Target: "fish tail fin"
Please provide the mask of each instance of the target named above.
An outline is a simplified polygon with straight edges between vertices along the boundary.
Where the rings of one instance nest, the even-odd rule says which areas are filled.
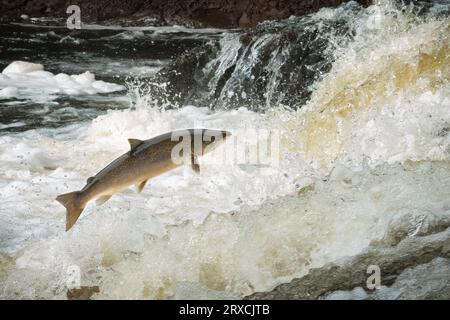
[[[75,223],[85,207],[81,205],[80,197],[81,191],[75,191],[57,196],[56,200],[66,207],[66,231],[68,231]]]

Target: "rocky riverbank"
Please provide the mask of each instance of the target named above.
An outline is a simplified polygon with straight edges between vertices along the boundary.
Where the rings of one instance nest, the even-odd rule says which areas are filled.
[[[203,27],[220,27],[229,28],[254,26],[259,22],[266,20],[275,20],[284,19],[293,16],[299,16],[314,12],[323,7],[335,7],[349,0],[315,0],[301,1],[279,0],[217,0],[213,1],[199,0],[178,1],[174,0],[138,0],[134,1],[100,0],[95,1],[81,0],[21,0],[17,1],[1,1],[0,17],[4,21],[20,20],[20,15],[26,15],[30,17],[44,17],[63,18],[68,16],[66,10],[69,5],[79,5],[81,9],[82,21],[93,23],[109,23],[149,25],[171,25],[176,24]],[[358,0],[357,2],[367,5],[371,0]]]
[[[425,236],[406,238],[396,245],[382,244],[373,245],[364,252],[354,257],[343,259],[338,263],[331,263],[321,268],[313,269],[305,276],[280,285],[268,292],[259,292],[246,297],[245,299],[394,299],[450,299],[450,243],[450,227],[444,231],[430,234]],[[367,288],[367,279],[371,274],[366,271],[370,265],[380,266],[381,286],[378,290],[371,290]]]

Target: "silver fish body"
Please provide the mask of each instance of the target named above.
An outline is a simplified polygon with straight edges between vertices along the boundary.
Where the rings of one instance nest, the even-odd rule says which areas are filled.
[[[66,232],[74,225],[87,203],[93,199],[97,199],[97,205],[106,202],[113,194],[135,184],[139,192],[143,189],[147,181],[152,178],[169,171],[181,165],[188,159],[195,171],[199,171],[197,157],[209,152],[231,135],[228,131],[205,129],[187,129],[167,133],[147,140],[129,139],[130,145],[130,150],[113,161],[93,177],[88,178],[87,183],[81,190],[60,195],[55,199],[66,207]],[[184,143],[181,149],[179,143]],[[179,152],[173,152],[179,149]]]

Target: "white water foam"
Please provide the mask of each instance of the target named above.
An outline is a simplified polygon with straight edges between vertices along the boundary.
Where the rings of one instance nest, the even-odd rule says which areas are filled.
[[[256,291],[270,290],[276,285],[307,273],[309,269],[359,253],[373,241],[385,238],[397,227],[413,230],[404,236],[416,236],[424,220],[434,222],[450,215],[450,175],[449,160],[450,94],[448,80],[448,31],[449,19],[418,21],[388,5],[371,7],[355,22],[356,40],[350,47],[343,48],[331,71],[316,87],[314,95],[305,108],[296,112],[281,110],[260,114],[244,109],[212,112],[205,108],[190,106],[176,110],[162,110],[148,106],[145,99],[138,100],[134,109],[110,111],[89,123],[82,123],[56,130],[41,129],[0,137],[0,233],[1,237],[0,276],[2,297],[39,298],[65,298],[68,266],[79,266],[82,276],[82,286],[99,286],[100,292],[93,298],[181,298],[190,292],[199,297],[241,297]],[[90,203],[71,232],[64,233],[64,208],[53,200],[57,194],[79,189],[85,184],[85,180],[128,149],[127,138],[146,139],[164,132],[193,126],[217,128],[232,131],[241,128],[262,128],[282,131],[279,167],[263,167],[236,164],[220,166],[201,163],[201,175],[196,175],[188,168],[180,168],[152,180],[140,195],[130,189],[115,195],[100,208]],[[367,20],[381,13],[384,22],[367,30]],[[329,11],[317,14],[318,19],[331,18]],[[359,291],[347,295],[361,297]],[[210,157],[221,153],[219,147]]]
[[[31,100],[40,102],[53,100],[59,95],[68,95],[72,96],[85,95],[90,95],[102,93],[108,93],[125,90],[124,86],[95,79],[95,75],[88,71],[78,75],[68,75],[64,73],[54,74],[45,70],[41,64],[22,61],[14,61],[5,68],[0,75],[0,99],[9,99],[14,98]]]

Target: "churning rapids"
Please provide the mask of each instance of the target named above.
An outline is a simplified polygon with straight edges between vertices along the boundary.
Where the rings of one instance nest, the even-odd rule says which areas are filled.
[[[83,288],[99,287],[91,298],[181,299],[186,298],[241,298],[261,294],[309,274],[318,288],[329,288],[312,298],[359,298],[450,297],[450,30],[449,1],[397,3],[383,0],[365,9],[352,1],[335,9],[323,9],[314,14],[275,22],[265,22],[249,30],[190,29],[179,27],[130,28],[89,26],[79,31],[23,24],[1,25],[0,78],[0,298],[66,298],[68,280],[79,267]],[[88,205],[73,231],[65,233],[65,209],[53,199],[59,194],[80,189],[88,178],[129,148],[127,138],[147,139],[165,132],[188,127],[220,128],[238,133],[240,129],[264,129],[279,133],[279,162],[269,167],[243,163],[217,165],[205,158],[200,176],[183,167],[152,180],[140,195],[131,189],[117,194],[102,206]],[[383,287],[373,292],[364,286],[367,265],[381,265]],[[330,263],[348,272],[348,280],[331,274]],[[297,292],[281,287],[284,297],[308,297]],[[209,156],[216,157],[220,147]]]

